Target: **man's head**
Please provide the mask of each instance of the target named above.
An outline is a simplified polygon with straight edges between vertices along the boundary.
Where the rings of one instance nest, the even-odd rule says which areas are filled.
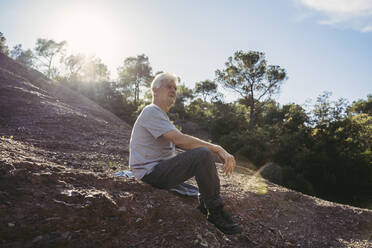
[[[153,102],[161,105],[168,108],[175,102],[176,96],[177,87],[178,79],[174,74],[168,73],[161,73],[156,76],[152,82],[151,87],[153,95]]]

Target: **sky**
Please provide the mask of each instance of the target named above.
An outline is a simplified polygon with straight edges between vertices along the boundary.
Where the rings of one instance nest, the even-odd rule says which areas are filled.
[[[372,0],[213,0],[107,0],[97,1],[63,0],[0,0],[0,30],[4,35],[10,48],[20,43],[25,48],[33,49],[37,38],[53,39],[58,42],[65,40],[69,43],[69,53],[83,53],[99,57],[109,68],[113,80],[117,77],[117,68],[122,65],[125,58],[142,54],[148,55],[153,72],[166,71],[176,73],[188,87],[193,87],[195,83],[207,79],[214,80],[216,69],[223,69],[228,57],[238,50],[264,52],[269,65],[278,65],[286,70],[288,77],[275,99],[282,104],[292,103],[303,104],[311,99],[313,104],[317,97],[325,91],[331,91],[333,99],[346,98],[350,102],[361,99],[372,93]],[[236,100],[238,96],[228,92],[225,99]]]

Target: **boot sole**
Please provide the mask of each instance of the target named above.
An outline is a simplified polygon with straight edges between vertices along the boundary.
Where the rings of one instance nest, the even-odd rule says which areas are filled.
[[[215,227],[225,234],[234,235],[232,234],[237,234],[241,233],[243,229],[238,224],[234,223],[235,225],[230,226],[230,228],[228,228],[228,229],[217,226],[216,224],[209,220],[208,221],[213,224],[214,224]]]
[[[231,235],[238,234],[242,232],[242,228],[239,226],[237,226],[232,229],[226,229],[220,228],[216,226],[216,228],[217,228],[222,232],[225,234]]]

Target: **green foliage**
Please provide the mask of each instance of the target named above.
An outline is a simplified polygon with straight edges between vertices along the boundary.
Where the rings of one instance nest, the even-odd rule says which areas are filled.
[[[372,126],[372,117],[366,114],[361,114],[348,117],[343,115],[339,116],[342,111],[331,111],[335,107],[330,103],[324,104],[324,98],[321,96],[323,100],[318,102],[314,109],[314,115],[317,117],[314,128],[309,125],[296,125],[298,128],[293,129],[292,125],[283,124],[279,138],[279,144],[273,156],[273,160],[286,169],[285,178],[282,185],[310,194],[313,194],[329,200],[358,205],[363,203],[367,196],[372,194],[372,163],[371,148]],[[304,120],[301,116],[300,120]]]
[[[283,177],[281,185],[282,185],[288,188],[294,189],[301,192],[311,195],[315,194],[313,187],[313,185],[307,180],[306,180],[304,176],[293,168],[291,167],[284,167],[283,172],[282,170]]]
[[[204,123],[205,121],[209,123],[208,119],[207,119],[210,114],[210,110],[209,112],[210,107],[210,103],[205,102],[201,99],[196,99],[193,101],[188,105],[187,104],[186,110],[191,119],[199,123]]]
[[[9,53],[9,50],[7,45],[6,44],[6,39],[2,32],[0,32],[0,52],[6,55],[10,54]]]
[[[188,115],[186,109],[186,103],[193,99],[194,97],[193,90],[188,88],[185,84],[179,84],[177,88],[177,97],[175,102],[171,109],[170,109],[168,114],[169,114],[170,119],[175,120],[183,120],[188,117]]]
[[[350,114],[360,114],[364,113],[369,115],[372,116],[372,94],[370,94],[367,96],[367,100],[362,100],[354,101],[352,105],[349,108],[348,106],[347,112]]]
[[[18,62],[30,68],[35,67],[34,62],[34,56],[33,52],[29,49],[25,50],[22,49],[22,45],[21,44],[17,44],[19,45],[14,46],[10,53],[10,56]]]
[[[152,69],[149,62],[149,58],[145,54],[141,54],[136,57],[129,57],[124,60],[124,64],[118,68],[119,80],[120,85],[121,85],[126,96],[126,98],[133,98],[135,104],[138,104],[140,97],[140,92],[143,91],[143,88],[149,88],[151,82],[153,78],[152,73]]]
[[[241,96],[244,103],[250,107],[250,112],[249,129],[252,130],[255,124],[255,113],[260,107],[260,102],[263,102],[268,99],[274,94],[278,93],[282,82],[286,79],[286,71],[278,65],[267,65],[264,53],[255,51],[244,52],[242,51],[238,51],[234,53],[233,57],[229,57],[224,69],[216,71],[217,81],[221,83],[224,87],[229,89]]]
[[[330,98],[332,94],[331,92],[324,92],[322,95],[318,96],[317,101],[314,107],[313,113],[314,117],[314,121],[316,125],[328,125],[330,122],[339,120],[343,119],[346,115],[347,100],[346,102],[346,100],[342,98],[335,101],[334,102],[330,101]]]
[[[111,161],[110,160],[108,165],[111,170],[117,170],[119,168],[119,164],[115,161],[113,162]]]
[[[52,78],[57,78],[58,76],[58,68],[54,65],[55,59],[58,57],[62,57],[64,54],[67,43],[66,41],[56,42],[53,40],[51,40],[39,38],[36,42],[35,53],[35,58],[37,59],[38,63],[38,67],[39,69],[44,71],[47,77]]]
[[[215,82],[208,80],[203,80],[205,81],[197,82],[195,85],[195,94],[200,95],[201,95],[204,101],[206,101],[208,96],[211,98],[213,98],[214,94],[215,96],[217,92],[217,85]]]
[[[309,179],[317,186],[316,189],[318,194],[328,198],[336,198],[342,201],[349,201],[361,198],[366,194],[372,193],[372,169],[371,167],[372,161],[370,152],[371,148],[371,117],[364,115],[333,122],[327,126],[319,126],[315,128],[312,136],[313,142],[312,150],[309,156],[305,160],[306,164],[316,166],[312,168],[308,168]]]
[[[210,131],[211,136],[213,141],[218,141],[219,138],[232,132],[240,132],[246,130],[248,127],[248,125],[245,113],[246,113],[246,107],[242,105],[236,104],[228,104],[218,101],[210,104],[210,112],[209,123],[204,124]]]
[[[5,140],[7,138],[5,136],[1,136],[1,140]],[[9,136],[9,139],[12,140],[13,140],[14,136]]]
[[[60,59],[62,63],[64,68],[58,68],[59,73],[55,79],[60,82],[75,82],[75,84],[83,83],[87,83],[91,84],[107,81],[109,81],[109,72],[107,66],[103,63],[101,59],[97,57],[86,57],[82,54],[78,54],[76,55],[72,54],[68,56]]]
[[[85,56],[82,54],[78,54],[76,55],[72,54],[64,58],[63,63],[64,64],[66,73],[65,72],[64,78],[70,81],[76,80],[83,81],[83,76],[82,74],[83,68],[85,64]],[[89,80],[84,80],[87,81]]]
[[[92,57],[86,62],[82,68],[82,74],[83,81],[90,82],[100,82],[109,80],[109,72],[107,66],[102,62],[100,58]]]
[[[249,106],[239,103],[226,104],[221,102],[215,103],[207,103],[199,99],[192,101],[187,107],[188,116],[210,132],[212,139],[237,156],[248,158],[257,168],[272,160],[282,167],[282,181],[277,183],[304,193],[321,197],[329,200],[362,206],[372,192],[372,158],[371,153],[372,121],[371,116],[367,114],[353,114],[346,115],[347,103],[342,99],[334,102],[329,100],[330,93],[326,93],[319,97],[310,116],[301,106],[294,104],[279,106],[276,102],[271,100],[262,103],[262,108],[256,114],[257,128],[253,131],[248,129],[249,115]],[[366,106],[365,102],[359,100],[358,105]]]
[[[239,133],[234,132],[223,136],[219,139],[219,143],[224,146],[229,148],[230,151],[237,155],[240,155],[249,158],[250,162],[254,164],[257,168],[263,165],[268,161],[271,151],[271,145],[270,130],[260,128],[256,128],[256,130],[254,131],[247,130]]]

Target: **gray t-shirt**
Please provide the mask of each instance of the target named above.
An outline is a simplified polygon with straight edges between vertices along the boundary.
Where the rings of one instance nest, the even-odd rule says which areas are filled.
[[[175,145],[171,142],[167,141],[162,135],[168,132],[177,129],[170,121],[167,115],[161,108],[154,104],[150,104],[144,108],[135,123],[132,132],[130,142],[130,146],[129,165],[135,177],[140,179],[144,176],[152,171],[155,165],[157,165],[161,160],[165,160],[175,156]]]

